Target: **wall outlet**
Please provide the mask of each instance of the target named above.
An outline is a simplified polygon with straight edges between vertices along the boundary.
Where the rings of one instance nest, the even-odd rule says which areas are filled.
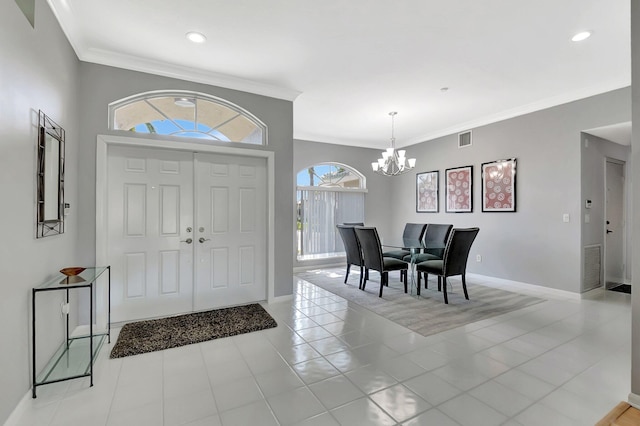
[[[481,262],[482,260],[482,258],[480,254],[479,254],[477,255],[476,256],[476,262]]]
[[[563,222],[567,223],[570,222],[570,215],[568,213],[564,213],[563,216]]]

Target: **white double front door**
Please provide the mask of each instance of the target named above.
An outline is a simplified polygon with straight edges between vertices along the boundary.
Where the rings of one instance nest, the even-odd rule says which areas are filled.
[[[265,300],[267,290],[267,223],[266,162],[264,158],[183,152],[157,149],[125,147],[111,145],[107,154],[107,257],[112,269],[112,321],[116,322],[169,315]]]

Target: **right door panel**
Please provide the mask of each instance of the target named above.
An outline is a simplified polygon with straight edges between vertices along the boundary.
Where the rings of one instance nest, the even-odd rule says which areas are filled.
[[[266,254],[267,240],[266,159],[226,155],[196,154],[195,161],[196,220],[195,235],[196,252],[194,310],[201,310],[248,303],[266,299]]]

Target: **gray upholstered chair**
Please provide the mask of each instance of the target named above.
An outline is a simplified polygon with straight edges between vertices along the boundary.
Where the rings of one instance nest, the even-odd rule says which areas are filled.
[[[447,288],[447,277],[461,275],[462,282],[465,298],[469,300],[466,284],[466,267],[469,253],[473,242],[479,232],[479,228],[454,228],[451,232],[445,250],[443,260],[427,260],[419,263],[415,266],[418,273],[417,291],[418,295],[420,294],[421,280],[421,273],[424,273],[425,282],[428,278],[428,274],[433,274],[438,276],[438,289],[443,289],[444,296],[444,300],[448,305]]]
[[[402,239],[422,240],[427,226],[426,224],[410,223],[406,223],[403,233]],[[406,250],[395,250],[391,251],[387,251],[383,253],[383,257],[390,257],[402,260],[405,256],[410,255],[410,251]]]
[[[364,223],[362,222],[345,222],[340,225],[353,226],[364,226]]]
[[[425,248],[422,253],[415,254],[414,262],[417,263],[429,260],[435,260],[442,259],[444,254],[444,249],[448,240],[449,235],[453,226],[452,224],[428,224],[424,236],[424,244]],[[411,254],[409,254],[402,259],[407,262],[411,262]]]
[[[359,287],[361,289],[364,275],[363,271],[364,265],[361,247],[353,226],[351,225],[336,225],[342,239],[345,250],[347,266],[344,283],[346,284],[349,276],[351,265],[360,266],[360,278]]]
[[[364,267],[369,270],[375,270],[379,272],[381,276],[380,283],[379,297],[382,297],[383,287],[388,284],[388,271],[400,271],[407,270],[408,264],[402,260],[389,257],[384,257],[382,252],[380,240],[377,231],[375,227],[355,227],[355,231],[361,246],[364,259]],[[361,287],[364,291],[368,277],[366,274]],[[407,284],[405,279],[404,288],[405,294],[407,291]]]

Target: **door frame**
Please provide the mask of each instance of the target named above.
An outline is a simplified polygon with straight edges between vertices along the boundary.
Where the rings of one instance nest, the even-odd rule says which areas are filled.
[[[607,171],[608,163],[618,164],[622,167],[625,178],[622,187],[622,207],[621,205],[623,219],[622,230],[622,260],[623,264],[622,271],[622,280],[624,284],[630,284],[627,275],[627,266],[628,262],[627,255],[627,220],[628,222],[627,209],[628,204],[627,195],[627,178],[628,173],[626,161],[621,160],[611,157],[604,156],[604,209],[603,213],[604,219],[603,224],[603,266],[602,270],[603,278],[603,288],[608,290],[607,283],[607,222],[607,204],[608,198],[607,183]]]
[[[107,233],[107,158],[108,146],[117,145],[134,147],[164,149],[168,150],[232,155],[263,158],[267,159],[267,269],[266,273],[267,283],[267,303],[274,302],[275,272],[275,187],[274,181],[275,173],[275,153],[271,151],[211,145],[186,141],[175,141],[151,139],[136,137],[126,137],[110,135],[97,135],[96,158],[96,265],[105,265],[108,260],[107,251],[107,244],[108,240]]]

